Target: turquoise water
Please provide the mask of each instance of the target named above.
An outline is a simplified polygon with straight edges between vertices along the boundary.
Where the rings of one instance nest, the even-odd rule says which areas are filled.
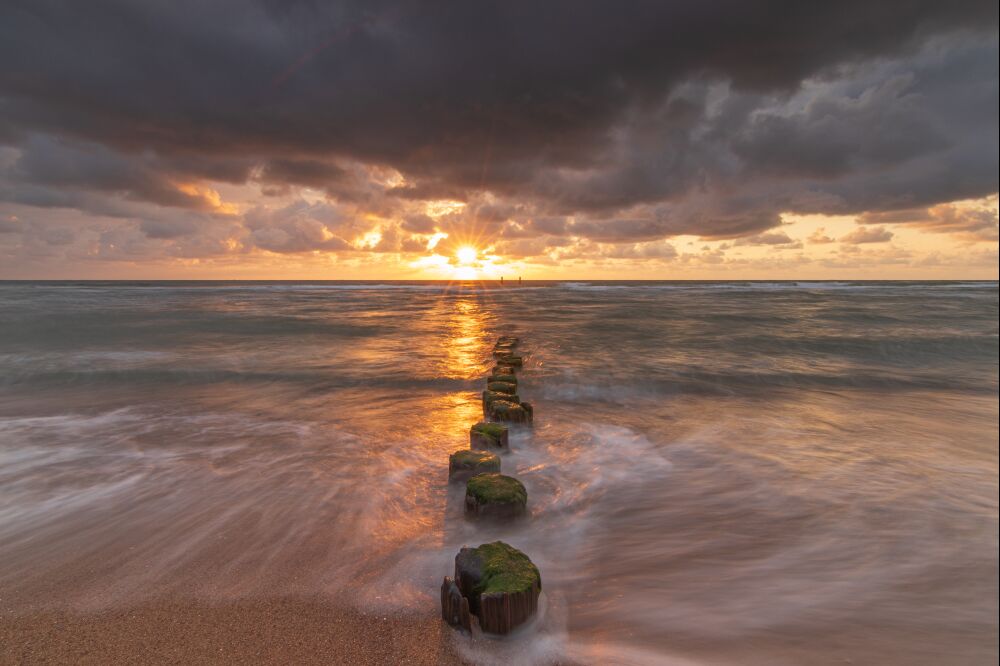
[[[573,659],[590,663],[986,663],[997,652],[998,296],[997,283],[525,283],[522,287],[429,283],[153,283],[0,283],[0,589],[13,612],[42,604],[95,609],[165,595],[222,600],[265,594],[320,594],[384,612],[436,612],[438,586],[459,546],[502,538],[530,554],[543,572],[545,606],[538,621],[507,641],[455,639],[472,661],[529,663]],[[493,342],[502,333],[517,333],[531,354],[521,377],[521,396],[536,405],[535,428],[516,430],[503,466],[526,483],[531,517],[511,527],[486,527],[462,520],[461,490],[447,486],[447,454],[466,445]]]

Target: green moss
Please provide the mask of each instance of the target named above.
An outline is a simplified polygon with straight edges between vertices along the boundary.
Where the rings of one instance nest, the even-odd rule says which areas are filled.
[[[471,495],[481,504],[516,504],[525,505],[527,501],[527,493],[525,487],[517,479],[497,473],[490,473],[476,475],[467,481],[467,495]]]
[[[513,402],[519,402],[519,396],[516,394],[509,394],[487,390],[483,392],[482,397],[484,403],[488,408],[498,401]]]
[[[501,397],[492,400],[489,404],[490,409],[497,414],[504,414],[516,412],[522,409],[519,402],[516,402],[518,396],[510,396],[503,394],[496,394]]]
[[[500,468],[500,459],[494,454],[487,452],[475,450],[461,450],[451,454],[449,458],[450,467],[454,469],[468,469],[479,470],[484,473],[489,472],[499,472]]]
[[[499,374],[496,373],[487,378],[488,383],[498,382],[502,382],[509,383],[516,385],[517,381],[516,375],[512,374]]]
[[[494,439],[499,441],[507,430],[506,426],[488,422],[480,422],[472,426],[473,431],[486,435]]]
[[[505,593],[513,593],[529,591],[534,585],[541,587],[540,573],[527,555],[503,542],[498,541],[478,546],[475,551],[483,563],[483,576],[474,590],[474,594]]]
[[[517,385],[512,383],[504,382],[491,382],[486,386],[489,391],[508,394],[515,394],[517,390]]]

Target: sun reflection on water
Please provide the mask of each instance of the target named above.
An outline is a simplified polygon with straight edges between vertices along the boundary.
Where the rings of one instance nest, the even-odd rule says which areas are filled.
[[[445,343],[445,355],[444,362],[446,366],[441,374],[446,378],[459,379],[472,378],[482,373],[484,369],[486,326],[489,315],[473,297],[455,299],[447,324],[447,339]]]

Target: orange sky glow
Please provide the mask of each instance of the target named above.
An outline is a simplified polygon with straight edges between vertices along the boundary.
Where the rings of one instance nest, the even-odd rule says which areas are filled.
[[[230,188],[229,200],[209,185],[183,185],[181,191],[206,198],[212,208],[212,251],[200,257],[179,238],[140,242],[123,234],[119,245],[114,242],[114,220],[89,219],[65,210],[62,224],[75,230],[73,241],[33,255],[31,263],[6,262],[0,273],[6,279],[424,279],[439,280],[573,279],[997,279],[997,195],[912,212],[913,220],[882,221],[876,216],[781,215],[781,225],[758,235],[721,239],[683,235],[652,241],[629,243],[601,243],[582,238],[537,237],[526,240],[504,238],[469,217],[468,205],[453,201],[432,201],[424,205],[424,213],[436,224],[424,233],[405,233],[396,218],[365,215],[345,248],[273,252],[248,245],[241,216],[256,205],[250,187]],[[318,221],[309,230],[318,241],[334,239],[334,230]],[[5,215],[9,227],[32,218],[31,208]],[[324,200],[309,192],[299,192],[300,201],[318,204]],[[0,251],[9,235],[0,235]]]

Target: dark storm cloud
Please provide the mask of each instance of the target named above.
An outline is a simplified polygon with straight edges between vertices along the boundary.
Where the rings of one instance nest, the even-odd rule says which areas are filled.
[[[206,211],[212,202],[177,185],[192,180],[259,183],[270,194],[301,184],[385,216],[407,201],[436,198],[467,200],[488,189],[496,199],[467,218],[484,227],[518,221],[518,233],[632,243],[687,233],[718,239],[757,234],[780,223],[779,211],[856,213],[918,207],[991,193],[997,189],[997,2],[637,2],[631,3],[355,2],[71,2],[5,1],[0,16],[0,140],[16,148],[19,157],[0,174],[0,198],[33,205],[66,206],[108,214],[110,198]],[[257,212],[245,223],[256,246],[280,252],[341,248],[343,232],[302,211]],[[188,232],[149,223],[142,228],[153,238]],[[394,168],[407,180],[391,184],[372,170]],[[401,229],[412,232],[433,228],[424,220],[408,217]]]
[[[141,157],[125,157],[101,145],[75,145],[43,136],[33,135],[21,144],[22,154],[8,174],[13,182],[39,186],[54,192],[90,191],[122,193],[127,199],[140,199],[162,205],[197,208],[207,206],[200,197],[182,192],[171,182],[169,172],[165,166]]]
[[[279,158],[267,161],[264,166],[260,175],[261,180],[282,183],[294,183],[320,189],[346,179],[348,174],[345,169],[336,164],[316,159],[285,159]]]

